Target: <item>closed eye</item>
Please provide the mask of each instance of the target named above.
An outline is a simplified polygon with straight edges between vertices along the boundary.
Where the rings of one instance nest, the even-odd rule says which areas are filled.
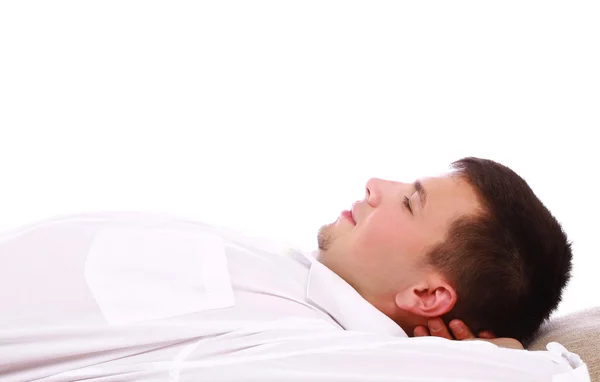
[[[412,209],[410,205],[410,201],[408,197],[405,196],[404,199],[404,204],[407,209],[411,212],[411,214],[413,213]]]

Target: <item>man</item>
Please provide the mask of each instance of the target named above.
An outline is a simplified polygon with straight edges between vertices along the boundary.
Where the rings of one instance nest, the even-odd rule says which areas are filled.
[[[543,381],[561,373],[565,381],[585,380],[585,364],[558,345],[546,352],[533,353],[501,348],[482,341],[448,341],[442,338],[408,338],[407,332],[440,316],[462,318],[476,331],[484,327],[498,335],[526,338],[515,323],[508,328],[488,319],[480,305],[508,304],[499,300],[475,301],[472,310],[461,301],[472,297],[452,272],[459,272],[447,254],[457,245],[482,250],[478,258],[462,257],[469,278],[492,272],[481,267],[487,241],[463,231],[457,242],[448,239],[475,216],[491,216],[488,199],[465,179],[466,170],[451,175],[421,180],[413,194],[409,185],[376,180],[368,182],[366,199],[354,205],[354,209],[320,231],[318,256],[294,252],[287,256],[267,245],[220,228],[168,216],[139,213],[106,213],[71,216],[36,224],[0,236],[0,344],[0,380],[20,381],[39,380],[66,381],[100,378],[113,381],[247,381],[352,381],[403,381],[421,378],[436,381],[451,377],[462,380]],[[513,303],[513,292],[523,299],[520,289],[507,284],[508,295],[491,295]],[[485,185],[505,181],[505,175],[483,177]],[[468,159],[479,166],[504,169],[491,162]],[[537,211],[536,198],[515,198],[533,204],[526,212]],[[534,272],[527,282],[541,283]],[[542,284],[550,288],[563,288],[551,283]],[[507,188],[516,183],[509,175]],[[431,334],[445,337],[444,330]],[[507,201],[505,207],[521,206]],[[536,224],[544,225],[538,213]],[[528,196],[522,188],[517,194]],[[506,271],[494,268],[502,276]]]
[[[446,323],[455,318],[461,318],[475,332],[488,330],[501,337],[513,337],[526,344],[559,303],[562,291],[570,277],[572,253],[570,244],[560,225],[521,177],[507,167],[489,160],[474,158],[465,158],[452,164],[454,171],[445,176],[423,179],[411,184],[372,179],[367,183],[365,199],[357,202],[333,224],[324,226],[319,233],[319,260],[345,280],[368,301],[400,325],[408,333],[426,336],[425,326],[429,320],[433,325],[432,332],[443,330],[443,322],[431,318],[442,317]]]

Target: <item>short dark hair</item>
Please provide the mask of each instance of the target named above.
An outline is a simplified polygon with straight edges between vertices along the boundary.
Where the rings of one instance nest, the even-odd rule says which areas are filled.
[[[455,318],[461,319],[476,333],[482,330],[491,330],[496,336],[516,338],[527,346],[543,323],[558,306],[564,288],[571,277],[572,261],[571,243],[557,220],[538,198],[524,180],[508,167],[487,159],[468,157],[452,163],[455,175],[467,181],[475,190],[482,208],[477,214],[458,218],[451,226],[444,241],[428,251],[428,262],[443,273],[456,289],[458,298],[454,308],[443,318],[448,322]]]

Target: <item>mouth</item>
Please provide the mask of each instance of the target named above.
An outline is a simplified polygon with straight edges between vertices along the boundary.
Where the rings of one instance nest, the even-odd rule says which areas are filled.
[[[348,210],[346,210],[341,213],[341,215],[342,217],[348,220],[354,225],[356,225],[356,221],[354,219],[352,211]]]
[[[357,214],[357,209],[360,208],[361,201],[357,200],[352,205],[352,207],[350,211],[352,219],[355,225],[356,225],[356,221],[355,217]]]

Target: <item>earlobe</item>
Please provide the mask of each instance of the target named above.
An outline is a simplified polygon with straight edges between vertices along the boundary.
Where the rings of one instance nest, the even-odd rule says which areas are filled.
[[[418,301],[412,294],[404,292],[400,292],[396,294],[395,299],[396,306],[400,309],[406,311],[413,313],[417,306]]]

